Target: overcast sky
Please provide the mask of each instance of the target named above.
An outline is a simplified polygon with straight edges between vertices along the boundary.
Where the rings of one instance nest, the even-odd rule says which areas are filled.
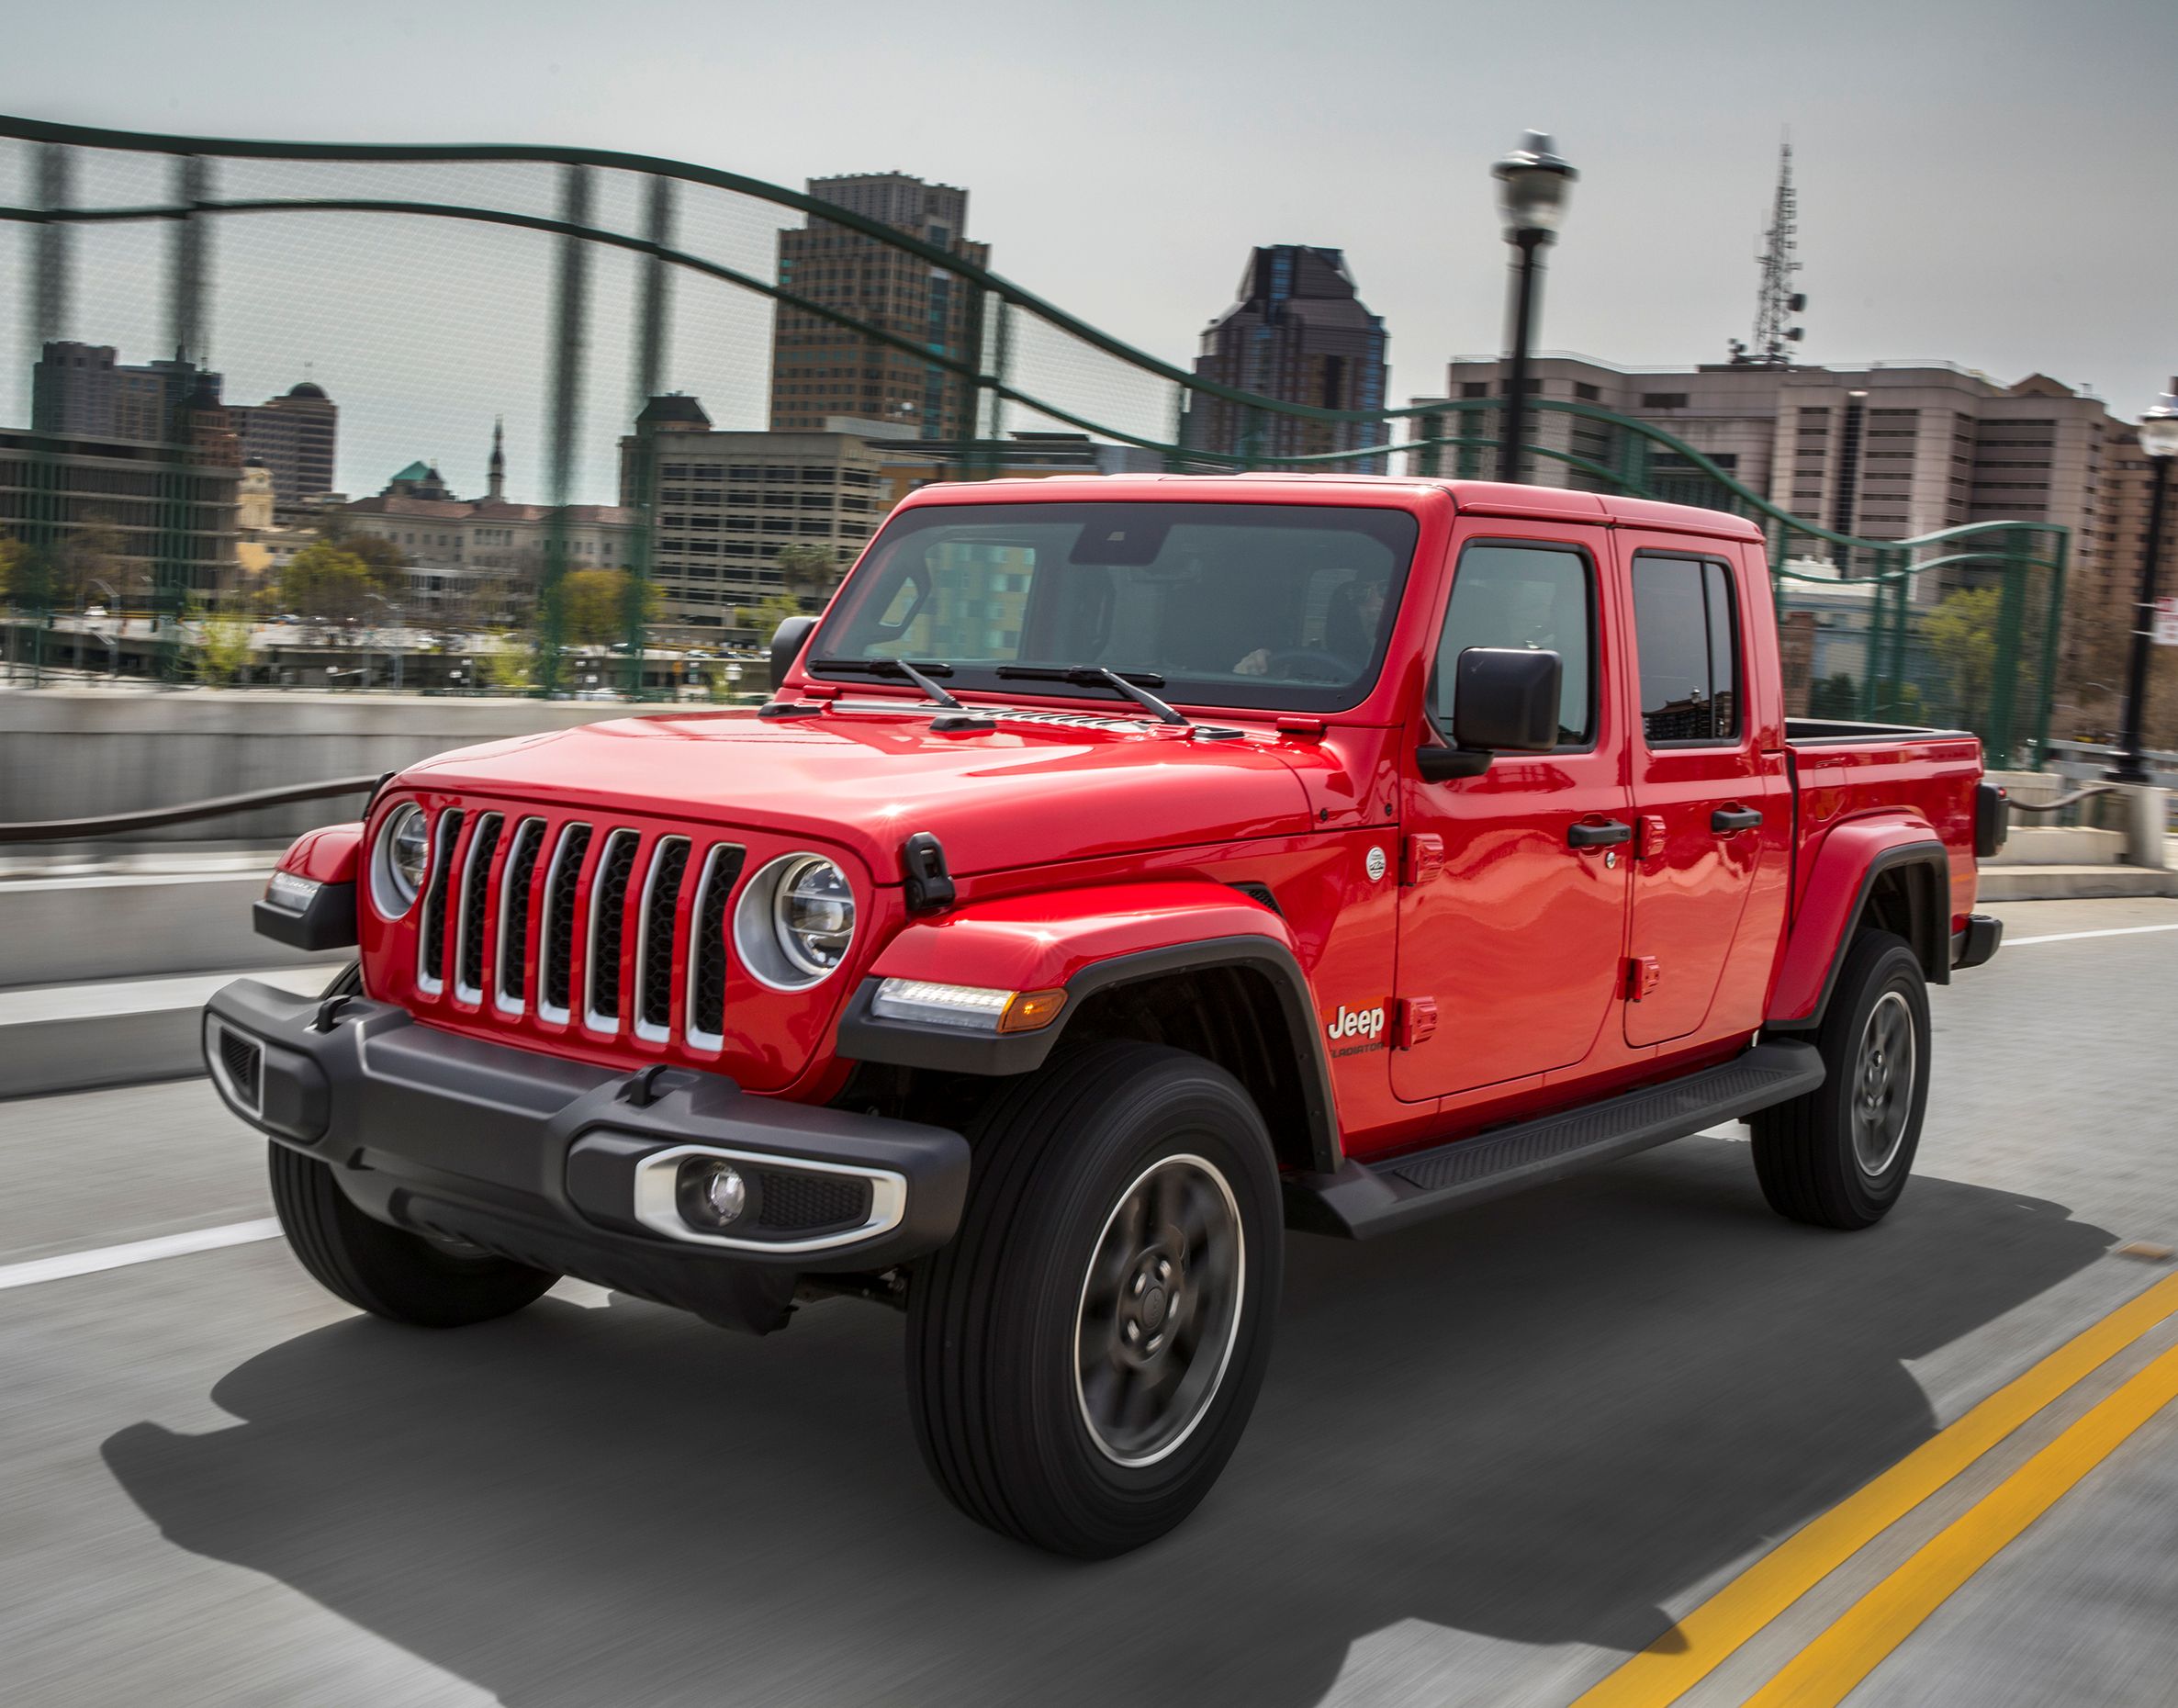
[[[0,66],[0,111],[118,127],[230,136],[583,144],[667,155],[798,186],[808,175],[896,168],[971,189],[971,234],[992,244],[994,268],[1136,344],[1184,362],[1204,322],[1228,302],[1251,245],[1285,241],[1343,248],[1367,305],[1387,319],[1397,399],[1440,388],[1446,356],[1495,349],[1501,332],[1505,251],[1496,230],[1488,164],[1528,126],[1550,129],[1582,174],[1549,276],[1540,343],[1630,365],[1714,361],[1749,331],[1778,143],[1788,128],[1797,153],[1808,361],[1946,359],[2009,380],[2038,369],[2138,414],[2178,363],[2178,3],[1843,0],[1780,6],[1565,0],[1551,5],[1075,0],[820,0],[799,6],[646,0],[431,5],[14,0]],[[327,281],[306,267],[221,296],[213,352],[241,401],[288,384],[307,358],[343,406],[343,482],[373,491],[400,446],[443,458],[459,488],[478,484],[491,412],[508,410],[517,485],[534,473],[535,377],[494,372],[473,391],[366,379],[322,334],[249,337]],[[489,310],[479,278],[331,244],[322,273],[375,300],[344,314],[380,339],[407,322],[421,346]],[[148,232],[109,266],[104,289],[150,298]],[[720,424],[761,425],[753,386],[705,380]],[[691,338],[761,340],[766,315],[689,319]],[[120,305],[99,308],[126,347],[153,336]]]

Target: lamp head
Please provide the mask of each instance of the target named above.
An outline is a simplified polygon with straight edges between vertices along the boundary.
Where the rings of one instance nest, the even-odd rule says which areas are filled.
[[[2139,443],[2150,457],[2163,458],[2178,455],[2178,377],[2173,377],[2170,390],[2144,413],[2139,423]]]
[[[1507,242],[1517,242],[1526,236],[1544,242],[1553,242],[1564,218],[1570,184],[1578,176],[1575,169],[1555,152],[1554,140],[1546,133],[1532,130],[1525,132],[1520,144],[1495,163],[1491,171],[1499,185],[1499,211]]]

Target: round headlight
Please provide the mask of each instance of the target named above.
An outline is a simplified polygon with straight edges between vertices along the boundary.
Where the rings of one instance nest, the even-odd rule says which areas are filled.
[[[379,913],[389,918],[399,918],[413,905],[421,887],[428,861],[428,822],[422,808],[411,803],[399,806],[382,823],[372,852],[371,875],[372,896]]]
[[[775,989],[796,990],[813,985],[836,969],[846,958],[856,927],[856,905],[852,889],[841,869],[823,856],[800,852],[769,862],[747,882],[736,910],[735,938],[742,961],[758,981]]]
[[[853,936],[856,903],[843,873],[829,860],[814,856],[803,858],[779,881],[774,898],[774,919],[780,945],[791,961],[806,973],[820,976],[839,965]]]

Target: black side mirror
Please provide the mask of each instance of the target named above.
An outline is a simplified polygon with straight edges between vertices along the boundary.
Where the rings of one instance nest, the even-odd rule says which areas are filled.
[[[1563,661],[1556,651],[1473,647],[1460,652],[1455,666],[1453,734],[1455,746],[1494,751],[1547,752],[1557,745]]]
[[[1452,745],[1425,747],[1417,751],[1418,769],[1426,781],[1444,781],[1479,774],[1498,751],[1548,752],[1557,745],[1563,664],[1556,651],[1474,647],[1462,650],[1455,663]]]
[[[769,669],[770,684],[774,693],[783,687],[787,676],[808,637],[820,620],[814,616],[803,614],[785,618],[776,629],[769,646]]]

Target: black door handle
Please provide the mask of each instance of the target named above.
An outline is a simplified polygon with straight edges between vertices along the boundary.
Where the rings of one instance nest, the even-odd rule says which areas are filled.
[[[1617,821],[1608,821],[1600,824],[1575,823],[1568,827],[1567,841],[1570,848],[1581,848],[1625,843],[1633,838],[1632,826]]]
[[[1746,808],[1721,808],[1712,812],[1711,822],[1712,830],[1721,835],[1756,827],[1762,824],[1763,815],[1758,809]]]

